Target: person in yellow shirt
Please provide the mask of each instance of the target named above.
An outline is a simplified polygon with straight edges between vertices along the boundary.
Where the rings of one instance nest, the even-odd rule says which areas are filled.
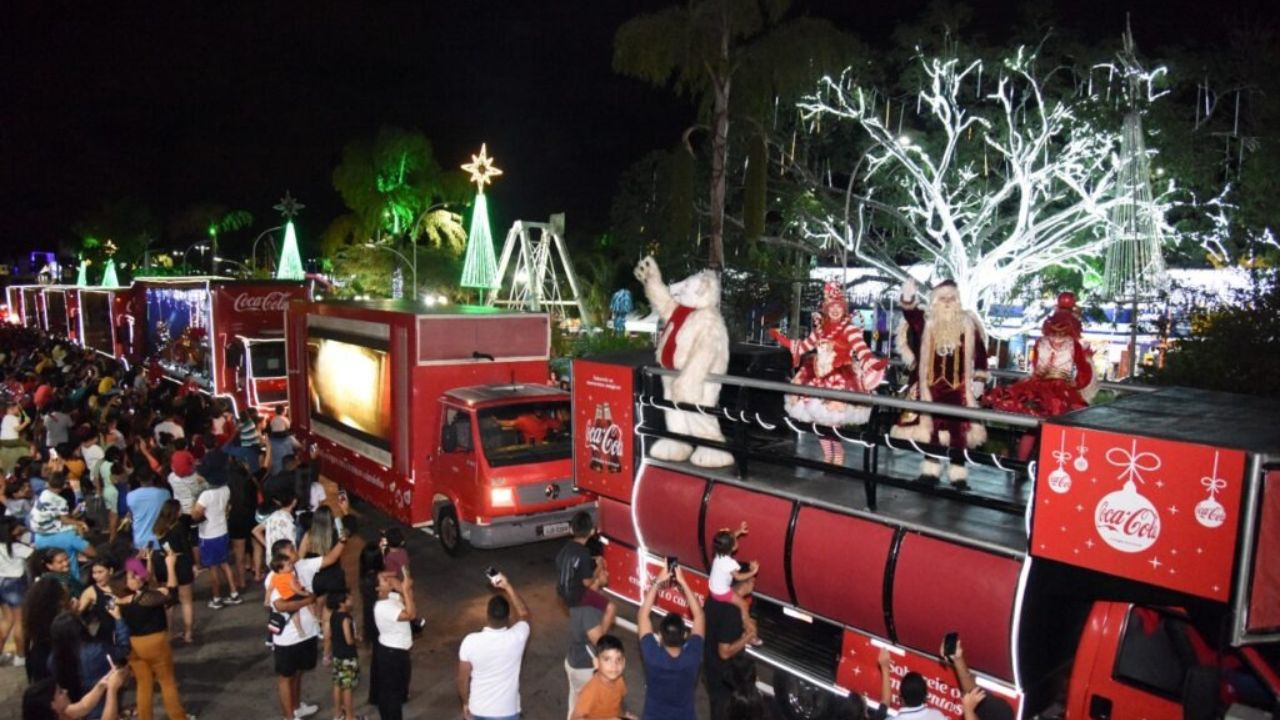
[[[622,642],[615,636],[606,633],[596,642],[594,650],[594,663],[596,672],[583,688],[579,695],[571,716],[571,720],[635,720],[637,716],[624,710],[626,686],[623,676],[626,665]]]

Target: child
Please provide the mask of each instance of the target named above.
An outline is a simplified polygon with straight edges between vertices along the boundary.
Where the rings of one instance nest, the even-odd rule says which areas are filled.
[[[621,641],[613,635],[605,634],[595,644],[594,655],[595,674],[582,688],[571,716],[571,720],[589,720],[621,718],[635,720],[635,715],[624,711],[623,705],[626,693],[626,684],[622,676],[625,669],[625,658]]]
[[[334,717],[349,720],[364,720],[363,716],[355,716],[354,711],[353,693],[359,682],[359,661],[355,643],[355,633],[353,620],[351,616],[352,602],[348,593],[344,591],[334,591],[327,596],[327,605],[331,612],[328,636],[332,638],[332,673],[333,683]]]
[[[273,555],[270,567],[272,571],[271,582],[271,588],[279,595],[279,599],[290,601],[311,597],[303,588],[294,570],[294,563],[291,557],[285,553]],[[298,613],[294,612],[289,615],[300,635],[305,635],[302,624],[302,620]]]
[[[383,554],[384,571],[395,574],[398,579],[403,579],[402,568],[410,563],[403,533],[399,528],[393,527],[384,531],[380,544]]]
[[[756,625],[749,613],[749,605],[746,599],[734,592],[732,586],[735,581],[742,581],[755,577],[759,570],[758,561],[752,561],[746,571],[742,570],[740,563],[732,556],[738,551],[738,538],[748,533],[748,525],[744,520],[737,531],[731,531],[726,528],[718,531],[714,537],[713,544],[715,555],[709,576],[709,591],[712,599],[735,605],[740,611],[744,628],[751,634],[756,634]],[[752,646],[758,646],[763,643],[758,638],[752,641]]]

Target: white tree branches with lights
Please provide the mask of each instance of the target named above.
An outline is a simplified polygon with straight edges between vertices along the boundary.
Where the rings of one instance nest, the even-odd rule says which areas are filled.
[[[1045,79],[1034,76],[1035,56],[1019,48],[983,86],[983,62],[941,58],[920,58],[923,77],[915,120],[920,126],[894,132],[883,111],[875,107],[874,94],[853,82],[848,71],[840,79],[824,78],[818,91],[799,105],[804,120],[814,129],[830,119],[857,123],[871,143],[870,152],[845,174],[829,172],[808,177],[812,186],[842,199],[825,211],[807,213],[800,226],[807,242],[829,250],[840,248],[892,278],[906,279],[899,261],[904,254],[934,265],[939,275],[956,280],[966,306],[976,308],[1016,281],[1055,267],[1084,268],[1085,261],[1099,255],[1108,243],[1108,210],[1123,199],[1115,194],[1120,133],[1086,119],[1089,104],[1103,100],[1081,82],[1062,97],[1048,96]],[[886,225],[906,235],[905,246],[887,243]],[[925,133],[921,142],[911,138],[916,131]],[[835,186],[831,178],[841,177],[844,187]]]

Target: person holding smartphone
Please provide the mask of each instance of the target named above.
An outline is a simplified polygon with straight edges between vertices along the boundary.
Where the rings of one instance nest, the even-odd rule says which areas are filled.
[[[377,707],[381,720],[401,720],[403,704],[407,701],[411,674],[412,622],[417,614],[413,594],[413,583],[408,565],[401,567],[402,579],[389,571],[378,574],[377,597],[373,612],[378,631],[378,639],[375,645],[370,675],[371,680],[369,701]]]
[[[637,616],[637,628],[646,676],[643,720],[692,720],[696,719],[695,694],[704,653],[705,619],[701,604],[689,586],[679,565],[672,558],[648,588]],[[687,628],[681,615],[671,613],[664,616],[656,633],[652,624],[651,615],[659,588],[671,581],[678,586],[690,611],[692,626]]]

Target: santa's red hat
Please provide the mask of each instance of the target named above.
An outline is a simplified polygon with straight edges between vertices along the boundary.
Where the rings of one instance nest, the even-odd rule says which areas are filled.
[[[1042,331],[1043,335],[1063,334],[1079,340],[1082,333],[1082,324],[1077,314],[1077,300],[1073,292],[1063,292],[1058,295],[1055,311],[1043,322]]]

